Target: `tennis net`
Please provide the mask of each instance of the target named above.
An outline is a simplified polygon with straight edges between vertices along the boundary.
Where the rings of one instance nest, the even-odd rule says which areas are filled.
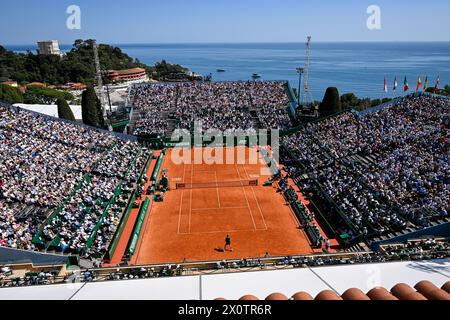
[[[255,180],[251,180],[229,181],[208,182],[196,183],[177,183],[176,185],[176,189],[193,189],[210,188],[214,188],[237,187],[253,187],[258,186],[258,180],[254,179]]]

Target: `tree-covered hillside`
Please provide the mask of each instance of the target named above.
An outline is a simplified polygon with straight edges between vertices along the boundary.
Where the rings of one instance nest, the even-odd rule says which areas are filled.
[[[61,57],[54,55],[41,55],[30,52],[23,54],[19,54],[5,49],[4,47],[0,46],[0,82],[10,79],[20,83],[43,82],[50,84],[57,85],[65,84],[69,82],[79,82],[89,84],[95,83],[95,66],[93,56],[93,40],[76,40],[71,51]],[[186,79],[190,78],[188,75],[189,70],[178,65],[169,64],[164,61],[154,66],[148,66],[122,52],[120,48],[103,44],[99,44],[99,55],[101,66],[103,70],[119,69],[125,69],[138,67],[145,68],[150,76],[157,80],[169,80],[184,74]]]

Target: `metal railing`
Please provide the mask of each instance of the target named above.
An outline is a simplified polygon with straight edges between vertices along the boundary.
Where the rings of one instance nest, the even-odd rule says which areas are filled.
[[[0,287],[6,287],[72,283],[78,283],[157,278],[220,274],[228,273],[291,269],[296,268],[306,268],[339,265],[346,265],[395,262],[408,261],[446,259],[450,257],[449,239],[439,239],[435,242],[441,244],[442,249],[433,248],[419,252],[412,251],[408,252],[405,244],[393,244],[382,246],[379,252],[342,253],[327,254],[296,255],[280,257],[266,257],[235,260],[174,263],[151,265],[126,266],[80,270],[73,272],[67,272],[66,276],[55,275],[41,277],[35,272],[24,277],[17,277],[11,276],[5,279],[0,279]],[[423,239],[409,241],[415,250]]]

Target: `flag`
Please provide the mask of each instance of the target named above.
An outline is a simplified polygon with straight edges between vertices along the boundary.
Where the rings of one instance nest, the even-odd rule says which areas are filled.
[[[394,84],[393,92],[394,91],[395,92],[396,91],[398,86],[397,77],[395,77]]]
[[[428,77],[427,75],[425,79],[423,91],[425,92],[427,90],[428,86]]]
[[[422,85],[422,81],[420,76],[419,75],[416,89],[416,91],[417,93]]]
[[[438,76],[435,87],[434,92],[435,93],[436,93],[439,87],[440,83],[440,77]]]
[[[409,90],[409,86],[406,75],[405,77],[404,82],[404,92],[407,92]]]
[[[384,91],[387,92],[388,92],[387,81],[386,80],[386,76],[384,79]]]

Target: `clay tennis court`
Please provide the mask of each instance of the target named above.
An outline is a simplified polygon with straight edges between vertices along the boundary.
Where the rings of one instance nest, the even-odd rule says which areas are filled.
[[[234,150],[234,164],[175,164],[172,160],[172,153],[181,153],[175,149],[169,150],[165,157],[162,169],[167,170],[172,190],[167,193],[163,203],[153,203],[141,236],[136,253],[131,261],[133,265],[169,263],[179,263],[185,260],[190,262],[229,259],[261,257],[268,253],[272,256],[278,256],[300,254],[308,254],[313,252],[305,234],[299,228],[298,222],[281,195],[277,193],[276,187],[263,187],[264,182],[270,178],[270,173],[260,171],[268,166],[258,162],[254,164],[248,161],[250,154],[259,156],[255,149],[223,149],[224,158]],[[220,183],[247,180],[258,180],[258,186],[232,186],[184,189],[177,189],[177,183],[193,184],[202,183]],[[230,234],[234,252],[223,252],[226,234]],[[244,152],[246,160],[242,163],[236,163],[238,152]],[[191,150],[191,156],[202,149]]]

